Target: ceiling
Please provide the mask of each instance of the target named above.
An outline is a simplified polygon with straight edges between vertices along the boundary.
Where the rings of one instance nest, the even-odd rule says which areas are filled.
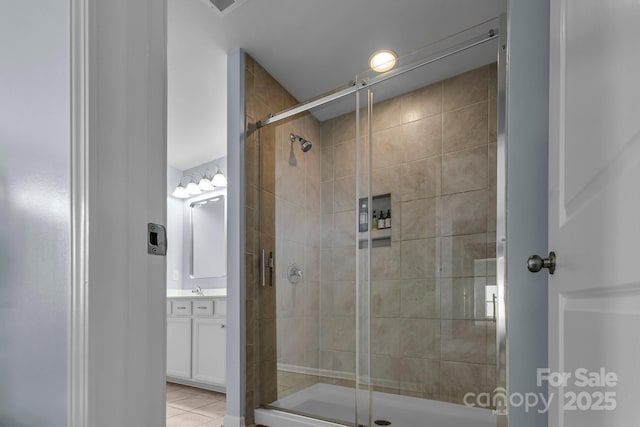
[[[348,83],[356,74],[366,70],[371,53],[381,48],[390,49],[403,56],[434,42],[504,13],[507,0],[248,0],[223,17],[209,7],[207,0],[168,0],[168,164],[183,170],[226,155],[226,52],[239,46],[251,55],[299,100],[303,101]]]

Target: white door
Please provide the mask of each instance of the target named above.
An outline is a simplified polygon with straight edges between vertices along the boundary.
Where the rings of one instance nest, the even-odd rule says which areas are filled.
[[[549,426],[636,426],[640,421],[640,101],[640,3],[636,0],[560,0],[551,2],[550,182],[549,245],[558,255],[556,273],[549,276],[549,367],[552,372],[567,372],[566,388],[558,380],[548,385],[554,399],[549,415]],[[593,375],[594,382],[585,384],[581,377],[594,373],[601,378],[603,371],[606,381]]]
[[[226,325],[224,320],[219,319],[195,318],[193,321],[193,347],[192,364],[193,368],[192,377],[194,381],[199,381],[224,386],[226,374]]]

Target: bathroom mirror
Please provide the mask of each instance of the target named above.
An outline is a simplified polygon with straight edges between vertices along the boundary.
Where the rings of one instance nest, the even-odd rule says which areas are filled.
[[[226,276],[226,208],[224,195],[216,195],[216,196],[193,202],[189,205],[190,219],[190,238],[191,242],[190,273],[190,278],[206,278]]]

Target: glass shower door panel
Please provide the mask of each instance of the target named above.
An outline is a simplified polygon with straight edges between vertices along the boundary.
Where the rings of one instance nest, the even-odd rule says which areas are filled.
[[[464,404],[464,395],[494,390],[495,386],[495,307],[496,137],[496,64],[467,67],[467,72],[442,73],[446,69],[456,69],[460,59],[451,57],[450,61],[422,67],[373,86],[374,95],[371,152],[371,188],[372,208],[378,224],[372,230],[370,302],[371,306],[370,333],[374,420],[394,422],[400,415],[392,409],[399,396],[424,399],[413,407],[435,407],[442,402]]]
[[[357,228],[358,224],[356,158],[359,133],[357,129],[356,94],[341,99],[258,129],[261,162],[260,245],[265,251],[266,266],[273,256],[274,270],[267,268],[265,286],[259,286],[260,381],[261,405],[352,426],[356,423],[356,392],[358,337],[356,327],[358,304]]]

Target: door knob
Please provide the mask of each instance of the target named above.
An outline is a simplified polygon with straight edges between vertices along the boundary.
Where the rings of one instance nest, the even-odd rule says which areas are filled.
[[[527,265],[529,272],[538,272],[545,268],[549,269],[549,274],[554,274],[556,265],[556,254],[552,251],[548,254],[548,258],[542,258],[538,255],[533,255],[528,258]]]

